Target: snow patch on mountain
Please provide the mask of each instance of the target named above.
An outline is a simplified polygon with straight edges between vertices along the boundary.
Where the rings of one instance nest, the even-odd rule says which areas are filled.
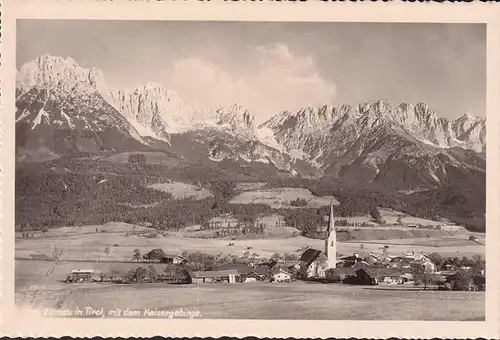
[[[39,111],[35,118],[34,118],[32,127],[31,128],[32,130],[36,128],[39,124],[41,124],[45,117],[45,121],[49,124],[50,124],[49,120],[49,116],[47,112],[44,111],[43,106]]]

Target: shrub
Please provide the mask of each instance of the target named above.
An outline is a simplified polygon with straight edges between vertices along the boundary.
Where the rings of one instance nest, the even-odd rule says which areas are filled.
[[[299,207],[307,206],[307,201],[305,199],[301,198],[298,198],[290,202],[291,207],[292,206]]]
[[[461,270],[460,269],[455,275],[454,279],[453,290],[458,291],[464,291],[469,290],[470,285],[472,282],[472,278],[469,272]]]
[[[328,282],[341,282],[341,278],[339,273],[337,269],[333,268],[329,268],[331,269],[327,269],[325,273],[325,277]]]

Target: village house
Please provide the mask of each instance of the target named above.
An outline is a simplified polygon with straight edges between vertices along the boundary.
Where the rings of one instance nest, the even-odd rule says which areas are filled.
[[[222,270],[218,271],[204,271],[192,272],[190,273],[192,281],[192,283],[198,284],[207,283],[237,283],[240,279],[240,273],[236,270]]]
[[[253,272],[254,272],[254,268],[242,263],[227,263],[214,267],[213,270],[223,271],[224,270],[237,270],[240,275],[243,276],[247,275]]]
[[[186,262],[186,259],[180,255],[166,254],[161,258],[160,262],[164,263],[177,265]]]
[[[93,282],[102,281],[102,271],[98,271],[93,269],[80,269],[76,270],[72,270],[72,271],[67,277],[65,281],[66,282],[76,282],[80,283],[89,282]]]
[[[262,282],[264,279],[264,277],[255,272],[252,272],[241,276],[241,282],[245,283]]]
[[[423,257],[423,258],[415,260],[410,264],[412,269],[415,268],[419,268],[417,267],[423,268],[425,272],[429,273],[433,273],[436,272],[437,268],[436,264],[435,264],[428,258],[427,257]]]
[[[411,269],[411,263],[415,260],[402,256],[394,256],[389,263],[389,267],[392,268],[406,269],[409,270]]]
[[[356,275],[360,284],[372,285],[385,284],[401,284],[402,282],[401,272],[395,269],[391,268],[362,268],[356,271]]]
[[[412,273],[405,273],[401,275],[402,283],[405,284],[413,284],[414,282],[414,278]]]
[[[289,273],[283,270],[280,270],[273,274],[272,279],[273,282],[290,282],[292,277],[293,276]]]
[[[313,248],[309,248],[304,252],[300,258],[300,267],[299,271],[301,275],[307,278],[324,278],[327,267],[327,257],[324,252]]]
[[[254,272],[261,277],[262,280],[270,280],[272,277],[272,268],[267,267],[269,266],[262,265],[260,265],[255,267]]]

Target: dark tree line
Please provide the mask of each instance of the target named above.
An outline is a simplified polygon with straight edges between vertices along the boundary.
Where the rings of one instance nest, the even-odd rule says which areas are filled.
[[[16,170],[16,224],[31,224],[34,229],[65,225],[98,224],[114,221],[137,223],[147,221],[160,229],[178,229],[191,224],[203,224],[215,216],[226,213],[234,215],[241,222],[253,224],[259,216],[275,212],[284,216],[285,224],[299,228],[305,235],[312,235],[325,223],[324,216],[328,214],[329,207],[314,209],[303,208],[302,200],[296,200],[292,204],[301,209],[272,209],[268,206],[259,204],[237,205],[228,203],[236,194],[236,182],[219,170],[196,164],[175,168],[160,164],[127,163],[127,159],[120,163],[63,157],[56,160],[36,164],[36,166],[24,165]],[[375,207],[381,206],[394,209],[410,215],[437,220],[445,218],[475,231],[485,231],[485,186],[481,182],[473,186],[451,185],[409,195],[376,187],[347,184],[328,179],[317,180],[300,178],[268,179],[270,187],[297,187],[310,189],[316,196],[334,196],[341,203],[333,208],[336,218],[370,214],[374,220],[380,219]],[[215,196],[202,200],[173,200],[169,193],[147,188],[150,184],[167,181],[169,179],[180,180],[209,188]],[[103,154],[104,159],[110,155]]]

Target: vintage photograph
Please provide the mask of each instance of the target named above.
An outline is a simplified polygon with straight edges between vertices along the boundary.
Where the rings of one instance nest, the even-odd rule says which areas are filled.
[[[381,23],[351,22],[80,20],[17,19],[16,26],[15,125],[15,305],[20,308],[38,310],[46,317],[95,318],[154,318],[288,320],[352,320],[486,321],[486,129],[487,25],[483,23]]]

